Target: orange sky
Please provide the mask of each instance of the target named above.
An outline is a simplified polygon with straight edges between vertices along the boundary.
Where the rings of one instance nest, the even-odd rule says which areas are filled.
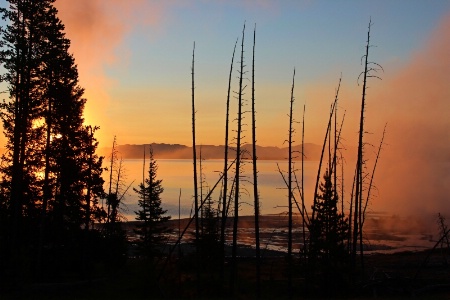
[[[190,52],[183,53],[185,62],[174,75],[181,76],[186,80],[180,83],[155,83],[149,78],[147,84],[126,85],[111,74],[110,69],[119,70],[129,78],[135,76],[130,66],[134,49],[126,43],[133,31],[140,31],[143,40],[157,40],[162,36],[170,34],[167,23],[176,22],[171,11],[175,8],[184,9],[190,5],[177,1],[159,4],[159,2],[138,0],[126,1],[81,0],[77,1],[57,1],[60,17],[66,25],[67,36],[72,40],[72,49],[79,67],[81,85],[86,88],[87,105],[86,112],[86,122],[102,126],[98,136],[103,145],[111,143],[113,135],[118,135],[119,143],[140,143],[157,142],[191,144],[190,121]],[[357,73],[363,69],[358,63],[359,56],[363,54],[367,21],[359,29],[359,40],[354,40],[358,51],[353,59],[355,63],[348,72],[333,65],[319,77],[303,80],[310,71],[305,72],[301,65],[297,67],[296,93],[297,105],[297,118],[301,119],[301,108],[306,101],[307,107],[307,142],[321,143],[329,104],[333,98],[338,78],[343,70],[340,108],[347,111],[349,134],[348,139],[357,132],[351,129],[357,121],[360,93],[360,88],[356,83]],[[198,45],[196,87],[198,142],[205,144],[221,144],[223,139],[225,101],[228,71],[233,42],[227,45],[228,55],[219,75],[214,74],[214,65],[208,66],[208,59],[202,57],[202,44]],[[264,62],[257,60],[257,82],[256,89],[258,117],[258,144],[281,146],[287,134],[287,117],[292,69],[282,76],[287,80],[268,81],[261,73],[265,71]],[[427,53],[437,41],[431,38],[421,49],[415,49],[416,54],[410,58],[408,54],[396,61],[381,61],[387,73],[381,74],[383,81],[371,81],[368,111],[377,109],[377,100],[373,96],[379,89],[384,91],[381,95],[391,103],[386,115],[396,115],[404,106],[387,90],[395,89],[395,94],[404,95],[410,91],[408,85],[399,85],[392,88],[393,83],[404,77],[403,73],[414,71],[417,64],[433,66],[436,62],[427,58]],[[378,115],[371,131],[379,133],[386,118]],[[375,56],[379,48],[389,48],[389,45],[380,45],[374,40],[378,47],[372,49]],[[378,31],[376,20],[373,32],[374,39],[381,35]],[[250,62],[250,48],[246,46],[247,62]],[[260,9],[269,9],[263,1]],[[158,74],[159,69],[151,69],[152,74]],[[209,78],[221,80],[210,84]],[[153,55],[151,46],[147,51],[149,55]],[[185,48],[192,48],[192,41]],[[375,121],[368,118],[368,125]],[[265,32],[257,32],[264,38]],[[249,31],[246,36],[250,44]],[[333,60],[340,61],[337,55]],[[440,28],[434,34],[439,35]],[[431,86],[426,82],[422,86]],[[234,35],[240,35],[238,30]]]
[[[421,2],[417,2],[416,13],[411,7],[408,27],[403,22],[408,15],[389,15],[391,2],[384,2],[379,8],[363,2],[360,17],[346,17],[346,10],[324,10],[323,3],[303,1],[288,14],[283,4],[274,5],[264,1],[229,4],[242,15],[229,13],[233,10],[224,2],[213,3],[201,2],[207,6],[219,6],[209,15],[194,1],[88,0],[68,1],[57,0],[56,4],[63,22],[78,66],[81,86],[86,89],[87,106],[85,113],[87,123],[101,126],[98,136],[102,147],[109,146],[115,134],[120,144],[157,142],[191,144],[190,71],[192,41],[197,41],[196,63],[197,140],[199,144],[223,144],[225,102],[229,65],[234,42],[240,34],[243,20],[247,19],[246,64],[250,64],[252,22],[257,21],[256,89],[258,144],[266,146],[282,146],[288,132],[288,112],[292,71],[295,66],[297,71],[295,96],[296,102],[295,118],[300,121],[303,104],[306,103],[306,142],[321,143],[325,132],[327,115],[341,71],[343,75],[339,106],[339,115],[347,111],[343,134],[348,153],[355,147],[361,92],[356,79],[362,68],[358,61],[363,53],[369,16],[374,20],[371,59],[383,65],[382,80],[371,79],[367,93],[366,142],[378,146],[384,124],[388,123],[386,140],[376,178],[378,191],[371,206],[372,210],[415,211],[437,212],[449,210],[450,180],[450,26],[450,12],[442,13],[438,19],[433,19],[442,9],[436,9],[434,15],[420,8]],[[319,22],[310,26],[282,22],[290,17],[297,22],[309,17],[308,22]],[[314,13],[329,15],[331,25],[320,21]],[[376,148],[367,145],[366,152],[372,158]],[[350,156],[347,163],[349,171],[354,167]],[[413,17],[417,13],[426,15],[418,21]],[[299,37],[297,42],[292,41],[291,31]],[[233,78],[235,91],[237,81],[235,72]],[[232,118],[237,109],[232,105]],[[294,139],[300,144],[300,135]],[[338,36],[338,41],[329,40]],[[247,143],[251,134],[247,132]]]
[[[71,40],[71,49],[76,59],[80,77],[80,83],[86,90],[85,96],[88,100],[85,115],[87,123],[101,125],[101,132],[99,136],[101,143],[108,143],[115,134],[120,137],[125,134],[116,128],[117,120],[110,120],[107,113],[112,104],[110,90],[117,82],[106,74],[105,70],[108,66],[125,67],[127,63],[127,57],[128,53],[115,51],[124,40],[124,36],[134,27],[139,25],[152,26],[157,24],[161,9],[158,4],[152,4],[150,9],[145,9],[145,15],[140,15],[138,9],[147,6],[145,0],[130,0],[126,1],[116,0],[110,0],[106,2],[101,0],[83,0],[79,1],[57,1],[56,6],[59,11],[59,15],[66,27],[66,34]]]

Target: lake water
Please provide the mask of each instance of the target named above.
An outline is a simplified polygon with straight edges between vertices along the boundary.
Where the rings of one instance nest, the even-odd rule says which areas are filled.
[[[161,196],[163,206],[173,218],[178,218],[179,210],[179,197],[180,201],[181,218],[190,216],[192,207],[194,191],[193,184],[193,164],[191,160],[157,159],[158,169],[157,178],[162,180],[164,191]],[[258,164],[258,182],[261,205],[261,214],[281,214],[287,211],[287,190],[277,167],[277,162],[286,175],[288,166],[287,161],[266,161],[260,160]],[[134,180],[124,199],[124,205],[122,213],[130,222],[135,219],[134,211],[138,210],[138,198],[132,188],[137,187],[142,180],[142,159],[125,159],[124,163],[127,186]],[[253,215],[253,183],[251,162],[244,162],[243,180],[240,185],[242,189],[240,211],[240,215]],[[206,195],[219,179],[223,168],[223,160],[203,160],[202,165],[203,183],[203,194]],[[304,166],[304,186],[306,198],[312,199],[318,163],[314,161],[305,161]],[[214,201],[218,201],[221,184],[220,182],[211,196]],[[294,164],[298,170],[297,175],[300,181],[301,167],[301,161]],[[234,165],[230,170],[229,178],[234,175]],[[148,161],[145,170],[147,176],[148,170]],[[200,195],[200,178],[198,183]],[[307,203],[307,208],[312,205]],[[232,180],[229,180],[230,186]]]
[[[406,216],[390,215],[386,213],[376,213],[372,212],[369,216],[364,232],[371,250],[378,252],[391,252],[409,250],[420,250],[431,247],[438,238],[434,216]],[[286,247],[287,213],[287,190],[284,182],[278,170],[277,162],[285,175],[287,170],[287,161],[268,161],[260,160],[258,164],[258,180],[262,215],[276,215],[286,219],[282,224],[262,229],[265,247],[284,251]],[[157,177],[162,180],[164,191],[161,196],[163,208],[168,210],[168,214],[177,220],[180,206],[181,218],[186,218],[193,214],[193,165],[191,160],[157,159],[158,169]],[[134,182],[125,196],[121,213],[129,221],[135,220],[135,213],[138,209],[138,198],[132,188],[137,187],[142,180],[142,159],[126,159],[124,163],[127,186],[134,180]],[[243,180],[242,184],[243,191],[240,202],[240,216],[253,215],[253,201],[252,168],[251,162],[245,161],[243,169]],[[223,160],[202,160],[203,193],[205,196],[219,179],[223,168]],[[306,208],[310,210],[317,173],[318,161],[305,161],[304,166],[304,183]],[[254,245],[252,226],[245,226],[240,229],[239,239],[242,244]],[[221,184],[220,182],[212,196],[213,201],[218,201]],[[301,172],[301,162],[296,162],[295,167],[299,181]],[[300,235],[300,227],[296,226],[295,234]],[[234,165],[230,170],[230,178],[234,173]],[[296,238],[296,248],[301,247]],[[148,162],[145,171],[147,175],[148,169]],[[294,213],[298,211],[294,205]]]

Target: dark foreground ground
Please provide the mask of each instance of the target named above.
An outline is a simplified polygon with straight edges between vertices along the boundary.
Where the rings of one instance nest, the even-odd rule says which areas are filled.
[[[125,265],[115,270],[106,270],[99,266],[91,280],[62,279],[58,282],[24,285],[20,287],[11,287],[0,291],[0,299],[182,299],[198,298],[205,299],[255,299],[255,262],[253,258],[240,258],[238,265],[238,278],[234,294],[230,295],[229,280],[229,264],[226,265],[224,283],[220,285],[221,279],[219,268],[209,266],[203,261],[203,269],[200,273],[200,284],[197,286],[197,274],[193,257],[170,261],[160,281],[156,280],[160,274],[161,263],[157,265],[141,259],[128,259]],[[436,249],[434,251],[408,252],[389,254],[370,254],[365,259],[365,277],[359,275],[351,286],[332,294],[320,289],[306,291],[308,285],[303,276],[298,261],[292,263],[293,273],[292,299],[312,299],[319,298],[336,299],[370,299],[374,298],[393,299],[450,299],[450,266],[447,262],[450,257],[450,252]],[[261,299],[288,299],[286,276],[288,265],[285,257],[273,255],[264,259],[261,270],[262,278]]]

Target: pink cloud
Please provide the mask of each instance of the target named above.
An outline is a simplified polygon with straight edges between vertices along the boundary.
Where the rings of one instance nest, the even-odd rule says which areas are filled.
[[[392,209],[396,211],[406,211],[420,213],[449,213],[450,177],[450,85],[449,77],[450,71],[450,15],[447,15],[432,34],[424,48],[413,56],[409,64],[390,80],[376,85],[380,88],[370,96],[371,107],[368,111],[368,122],[381,123],[388,122],[386,145],[382,154],[377,180],[380,193],[380,197],[374,201],[374,206],[379,209]]]
[[[139,0],[87,0],[67,1],[57,0],[55,5],[59,11],[59,16],[66,27],[65,31],[67,36],[71,41],[70,51],[74,54],[80,75],[80,85],[86,89],[87,106],[85,113],[87,123],[101,125],[100,138],[111,139],[114,134],[113,123],[106,115],[105,111],[109,103],[108,89],[114,84],[113,80],[106,75],[105,66],[126,66],[128,49],[123,50],[119,55],[118,49],[123,46],[124,38],[137,26],[148,26],[157,27],[163,18],[164,8],[162,2]]]

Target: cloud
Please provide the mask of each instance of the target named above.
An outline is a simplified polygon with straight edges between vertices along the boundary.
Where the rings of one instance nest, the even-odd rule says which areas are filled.
[[[376,123],[388,122],[387,137],[376,179],[380,193],[379,199],[374,200],[374,207],[385,210],[404,211],[419,213],[435,213],[440,212],[449,214],[450,190],[450,88],[449,80],[450,68],[450,15],[447,15],[432,34],[424,48],[411,57],[410,62],[395,76],[387,81],[377,85],[381,88],[370,96],[371,105],[367,120],[372,120]]]
[[[81,86],[85,88],[85,96],[88,100],[85,112],[86,124],[101,125],[100,140],[111,139],[114,134],[114,124],[107,115],[107,110],[111,100],[107,90],[116,82],[106,74],[106,67],[111,66],[125,67],[127,62],[127,49],[118,52],[123,46],[126,36],[135,28],[139,26],[148,26],[157,27],[164,15],[164,6],[157,1],[133,0],[85,0],[69,1],[57,0],[55,5],[59,11],[59,17],[65,25],[66,36],[72,41],[70,50],[74,55],[78,68]]]

